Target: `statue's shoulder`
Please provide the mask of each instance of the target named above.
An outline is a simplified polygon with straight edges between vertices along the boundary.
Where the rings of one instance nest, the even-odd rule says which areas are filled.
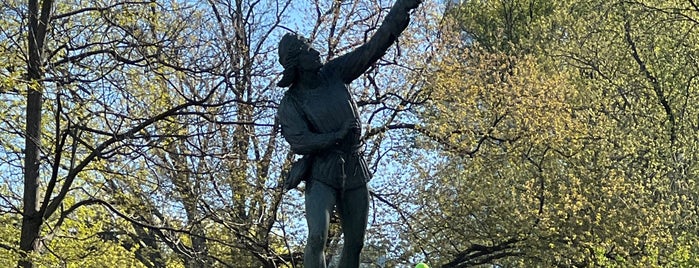
[[[325,63],[321,68],[319,72],[321,76],[325,79],[331,79],[335,77],[341,71],[342,65],[341,67],[344,56],[339,56]]]
[[[281,111],[285,111],[291,109],[298,110],[300,102],[299,103],[300,97],[296,92],[297,91],[291,90],[287,90],[284,94],[281,101],[279,105],[279,110]]]
[[[289,102],[295,102],[297,101],[299,97],[296,91],[290,89],[285,92],[281,102],[283,104],[289,104]]]
[[[278,113],[283,113],[291,107],[288,106],[293,105],[289,102],[293,101],[290,99],[292,98],[288,90],[283,94],[281,101],[279,102],[278,109]]]
[[[290,97],[290,90],[286,90],[288,91],[285,91],[282,97],[281,103],[287,102]]]

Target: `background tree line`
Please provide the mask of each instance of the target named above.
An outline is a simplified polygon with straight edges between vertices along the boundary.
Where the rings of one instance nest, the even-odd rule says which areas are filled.
[[[698,43],[699,9],[695,1],[498,1],[424,1],[401,40],[368,72],[351,86],[362,111],[365,152],[374,170],[370,224],[364,255],[365,264],[392,267],[425,261],[434,266],[465,267],[482,265],[521,266],[696,266],[699,258],[697,173],[699,169]],[[0,177],[0,266],[45,267],[61,266],[198,267],[301,267],[304,233],[301,191],[281,192],[281,171],[294,157],[281,137],[274,114],[283,91],[274,86],[279,77],[276,46],[280,36],[291,29],[309,37],[327,60],[368,40],[393,1],[207,1],[2,0],[0,28]],[[335,225],[327,243],[333,253],[339,246],[339,226]]]

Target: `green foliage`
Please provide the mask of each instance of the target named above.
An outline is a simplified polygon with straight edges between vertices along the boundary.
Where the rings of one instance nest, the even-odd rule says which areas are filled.
[[[444,52],[443,60],[435,63],[434,79],[430,85],[433,100],[421,115],[430,138],[424,148],[445,149],[448,160],[421,180],[429,180],[418,190],[425,195],[415,204],[423,208],[413,216],[420,218],[419,237],[429,239],[430,243],[417,249],[440,263],[471,265],[482,263],[523,266],[539,265],[552,266],[691,266],[699,251],[696,245],[699,223],[696,219],[698,151],[696,104],[697,48],[696,17],[687,3],[661,1],[638,3],[599,1],[568,1],[553,5],[534,20],[523,20],[502,10],[513,6],[524,12],[529,1],[468,1],[458,10],[479,10],[481,15],[456,17],[463,30],[477,38],[475,43],[468,42]],[[501,35],[515,47],[503,47],[497,35],[481,35],[518,30],[526,32]],[[529,24],[508,23],[514,17]],[[486,31],[469,25],[495,27]]]
[[[460,30],[464,33],[467,42],[475,42],[491,51],[504,51],[510,53],[519,53],[529,51],[532,42],[537,36],[537,24],[551,15],[556,8],[560,5],[560,1],[544,1],[530,0],[526,1],[514,0],[500,0],[498,1],[464,1],[461,5],[455,4],[447,9],[447,16],[454,19]]]
[[[117,267],[145,267],[134,255],[135,247],[129,250],[122,246],[113,226],[117,225],[114,218],[103,209],[84,207],[72,213],[61,226],[61,230],[57,230],[50,234],[44,245],[46,251],[34,261],[41,266],[49,267],[59,264],[69,267],[98,267],[102,266]]]
[[[77,210],[68,217],[59,229],[49,229],[44,236],[44,242],[40,252],[29,255],[33,262],[39,267],[52,267],[59,265],[66,267],[100,267],[104,266],[117,267],[144,267],[134,256],[133,252],[123,247],[117,239],[117,235],[113,232],[113,228],[116,224],[115,219],[103,209],[91,207],[84,207]],[[7,267],[15,266],[20,257],[19,252],[16,247],[19,237],[20,218],[10,214],[4,214],[1,219],[3,224],[0,228],[0,244],[11,246],[0,250],[0,266]]]

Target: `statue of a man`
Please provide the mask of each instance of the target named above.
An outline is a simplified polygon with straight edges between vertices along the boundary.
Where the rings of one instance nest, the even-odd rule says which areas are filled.
[[[360,253],[363,246],[369,206],[369,193],[367,183],[371,175],[360,150],[360,138],[361,134],[358,111],[347,86],[381,58],[409,23],[409,12],[420,4],[422,0],[397,0],[380,27],[369,41],[353,51],[322,64],[318,53],[305,38],[294,34],[286,34],[279,42],[279,60],[284,69],[283,77],[277,86],[289,88],[278,107],[278,115],[282,128],[282,134],[296,154],[304,155],[302,159],[295,164],[285,184],[286,189],[295,188],[301,179],[306,180],[305,199],[306,218],[309,232],[304,255],[304,268],[326,267],[324,252],[328,234],[329,220],[334,208],[339,212],[344,241],[339,267],[358,267]]]

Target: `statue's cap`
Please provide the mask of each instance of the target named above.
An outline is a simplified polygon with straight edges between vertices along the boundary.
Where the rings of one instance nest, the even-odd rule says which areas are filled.
[[[284,67],[283,77],[277,85],[281,87],[286,87],[290,86],[294,79],[295,74],[294,69],[298,63],[297,57],[300,51],[306,47],[310,47],[310,42],[306,38],[294,33],[287,33],[280,39],[278,50],[280,64]]]

